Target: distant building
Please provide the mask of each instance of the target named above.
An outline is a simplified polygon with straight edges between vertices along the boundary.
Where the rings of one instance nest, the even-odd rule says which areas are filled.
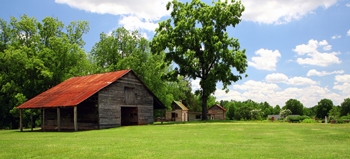
[[[197,112],[189,111],[189,109],[180,101],[173,101],[172,105],[171,106],[172,110],[170,111],[166,111],[166,120],[169,121],[190,121],[201,120],[202,118],[202,112]],[[208,113],[207,113],[209,121],[210,120],[225,120],[226,118],[226,109],[223,107],[217,104],[216,104],[208,108]]]
[[[166,110],[166,120],[169,121],[188,121],[188,113],[189,109],[180,101],[173,101],[171,105],[171,111]]]
[[[223,107],[217,104],[214,105],[209,108],[208,109],[208,118],[212,120],[225,120],[226,118],[226,109]]]
[[[280,115],[268,115],[267,119],[271,119],[274,118],[272,119],[277,120],[281,119],[281,116]]]

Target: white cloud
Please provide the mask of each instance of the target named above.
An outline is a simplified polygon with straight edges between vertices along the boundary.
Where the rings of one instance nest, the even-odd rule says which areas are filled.
[[[343,96],[346,96],[348,98],[350,95],[350,83],[343,83],[341,84],[335,84],[333,88],[333,89],[340,90],[342,92]]]
[[[319,45],[323,46],[328,45],[328,42],[325,40],[323,40],[319,42]]]
[[[288,78],[287,84],[291,85],[295,85],[299,86],[304,85],[315,85],[318,83],[308,78],[302,77],[294,77],[289,79]]]
[[[294,20],[297,20],[312,12],[314,10],[319,7],[322,7],[326,9],[332,5],[336,4],[337,0],[292,0],[284,1],[286,0],[275,1],[277,0],[266,0],[262,1],[250,0],[242,0],[243,5],[245,6],[245,10],[243,13],[242,19],[256,22],[260,23],[273,24],[282,24],[290,22]]]
[[[350,83],[350,74],[347,74],[343,75],[336,75],[335,78],[336,83],[337,82],[346,83]]]
[[[269,92],[271,91],[280,89],[278,85],[274,84],[271,84],[263,82],[256,81],[252,80],[250,80],[246,81],[243,85],[233,85],[234,89],[244,90],[260,92]],[[265,89],[260,89],[263,88]]]
[[[266,49],[261,48],[255,52],[256,55],[260,55],[258,56],[252,57],[252,61],[248,61],[248,65],[251,66],[255,67],[255,68],[263,70],[267,70],[271,71],[276,70],[276,64],[278,60],[279,57],[281,57],[281,55],[279,51],[277,50],[274,51]]]
[[[265,81],[272,83],[284,83],[290,85],[302,86],[305,85],[316,85],[317,83],[317,82],[312,80],[308,78],[302,77],[296,77],[288,78],[285,74],[279,73],[272,73],[274,74],[269,74],[265,77]]]
[[[309,57],[305,58],[297,58],[297,60],[298,64],[302,65],[307,64],[309,65],[326,66],[333,64],[337,64],[341,63],[341,61],[336,55],[341,54],[338,52],[322,53],[318,51],[317,47],[323,46],[323,50],[329,51],[326,49],[330,49],[331,47],[326,40],[321,41],[319,42],[316,40],[312,39],[308,41],[308,44],[304,44],[298,45],[292,50],[295,52],[300,56],[304,56],[305,55]]]
[[[230,90],[230,91],[226,93],[226,91],[221,89],[217,89],[214,94],[217,99],[231,101],[229,100],[243,101],[247,100],[246,98],[242,97],[240,92],[234,90]]]
[[[110,14],[120,16],[122,16],[122,20],[120,21],[120,25],[128,24],[126,27],[134,29],[139,29],[154,30],[156,26],[156,21],[163,17],[171,14],[166,10],[166,3],[170,0],[154,0],[146,2],[142,0],[116,0],[118,1],[112,0],[55,0],[56,3],[65,4],[69,5],[71,7],[90,12],[94,13],[103,14]]]
[[[200,84],[200,80],[198,79],[194,80],[191,80],[192,91],[194,92],[195,91],[200,89],[201,88],[199,82]]]
[[[324,46],[323,49],[323,50],[328,51],[332,49],[331,45],[326,45],[328,46]]]
[[[322,71],[320,72],[314,69],[310,70],[309,70],[307,74],[307,76],[322,76],[334,74],[343,74],[344,72],[344,70],[339,70],[330,72],[324,71]]]
[[[350,36],[350,28],[347,32],[347,36]]]
[[[339,90],[341,91],[343,96],[349,97],[350,95],[350,74],[346,74],[344,75],[336,75],[335,77],[335,81],[333,89]]]
[[[323,46],[323,50],[327,51],[331,50],[332,46],[328,44],[329,43],[325,40],[321,41],[319,43],[320,46]]]
[[[347,3],[346,6],[349,7],[350,7],[350,3]]]
[[[271,74],[268,74],[265,78],[266,81],[272,83],[280,83],[288,81],[288,77],[284,74],[280,73],[275,73]]]
[[[158,28],[158,24],[155,23],[151,21],[141,21],[143,20],[136,16],[124,16],[119,20],[119,24],[123,26],[128,30],[135,30],[144,29],[150,31],[154,31],[157,26]]]
[[[338,39],[341,38],[341,35],[335,35],[330,38],[334,39]]]

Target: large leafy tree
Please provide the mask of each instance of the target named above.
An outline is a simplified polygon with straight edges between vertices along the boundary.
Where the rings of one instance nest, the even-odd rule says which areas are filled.
[[[0,127],[11,127],[15,128],[18,124],[17,118],[18,114],[14,107],[18,105],[55,85],[72,76],[82,75],[86,74],[88,70],[86,68],[89,64],[87,60],[85,52],[83,49],[84,42],[81,37],[89,30],[88,23],[83,21],[73,22],[66,27],[62,22],[57,19],[50,17],[46,17],[40,23],[34,18],[23,15],[19,20],[14,17],[12,17],[9,23],[0,19]],[[38,115],[40,113],[30,112]],[[24,114],[25,120],[26,122],[26,114]]]
[[[285,104],[285,105],[284,109],[288,109],[293,113],[291,114],[299,115],[303,115],[303,110],[304,106],[303,105],[299,100],[295,99],[289,99]]]
[[[170,63],[172,62],[176,64],[175,68],[169,75],[174,78],[180,75],[195,79],[199,78],[201,89],[197,91],[200,93],[202,100],[202,120],[207,120],[207,101],[209,96],[216,91],[216,82],[222,82],[224,90],[233,82],[240,80],[245,72],[247,65],[245,50],[241,50],[238,39],[230,38],[226,30],[229,26],[235,27],[241,20],[240,18],[245,7],[238,1],[219,1],[209,5],[199,0],[193,0],[188,3],[184,3],[174,0],[167,4],[167,9],[172,8],[170,19],[160,22],[151,44],[152,53],[158,53],[166,51],[166,61]]]
[[[329,99],[321,99],[318,103],[316,111],[316,117],[321,118],[325,118],[323,117],[328,116],[329,111],[333,108],[333,102]]]

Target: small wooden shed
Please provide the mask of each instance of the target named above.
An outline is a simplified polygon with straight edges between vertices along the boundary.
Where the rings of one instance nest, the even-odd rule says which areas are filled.
[[[120,71],[112,72],[71,78],[38,95],[17,107],[20,109],[20,130],[23,131],[22,122],[22,109],[41,109],[42,114],[42,122],[41,126],[42,130],[59,130],[63,129],[76,130],[98,129],[115,127],[127,125],[135,125],[152,124],[154,120],[154,109],[165,109],[165,107],[161,102],[147,87],[137,76],[132,70],[122,70]]]
[[[209,119],[214,120],[225,120],[226,118],[226,109],[223,107],[217,104],[214,105],[209,108],[208,109],[208,115]]]
[[[175,121],[188,121],[188,111],[189,109],[180,101],[173,101],[171,105],[172,110],[170,111],[166,111],[166,120]]]

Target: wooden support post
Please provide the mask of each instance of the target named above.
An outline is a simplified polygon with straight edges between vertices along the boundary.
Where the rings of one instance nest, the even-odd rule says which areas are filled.
[[[161,123],[162,125],[165,118],[166,112],[166,110],[164,109],[160,111],[162,112],[161,115],[162,113],[161,118]]]
[[[60,109],[61,108],[57,107],[57,127],[58,131],[61,131],[60,125],[61,127],[60,114]]]
[[[45,131],[45,108],[42,108],[42,112],[40,113],[42,113],[42,117],[41,122],[42,130]]]
[[[75,131],[78,131],[78,127],[77,118],[77,106],[75,106],[74,109],[74,127]]]
[[[31,131],[33,131],[33,115],[32,108],[30,111],[31,115],[30,113],[31,121]]]
[[[20,110],[20,131],[22,132],[23,131],[22,118],[22,109],[18,109]]]

